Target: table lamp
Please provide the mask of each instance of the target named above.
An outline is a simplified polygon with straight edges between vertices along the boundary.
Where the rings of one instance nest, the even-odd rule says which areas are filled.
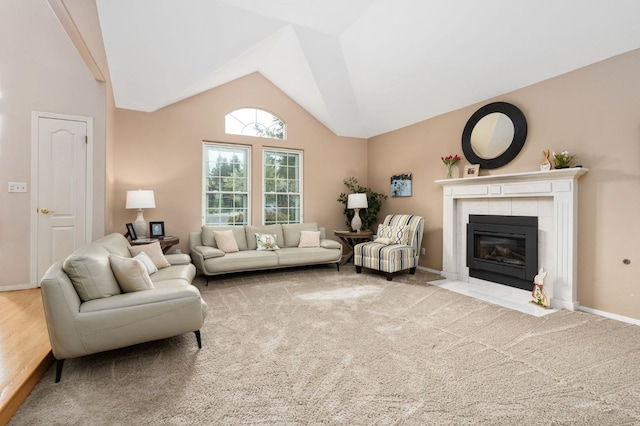
[[[362,208],[368,208],[367,197],[367,193],[356,193],[354,194],[349,194],[348,197],[347,209],[354,209],[354,215],[351,222],[351,227],[354,232],[359,232],[362,226],[362,222],[358,212]]]
[[[147,223],[144,219],[143,214],[143,209],[148,208],[156,208],[153,190],[134,190],[132,191],[127,191],[126,204],[126,209],[137,209],[137,218],[133,223],[133,227],[137,237],[140,238],[146,238],[147,234]]]

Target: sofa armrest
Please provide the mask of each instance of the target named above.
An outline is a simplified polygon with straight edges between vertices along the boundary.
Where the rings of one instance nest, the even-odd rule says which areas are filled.
[[[205,246],[197,246],[192,248],[192,250],[200,255],[204,259],[219,257],[222,257],[226,254],[223,251],[213,247]]]
[[[168,262],[172,265],[187,265],[191,263],[191,259],[189,255],[187,254],[181,253],[178,253],[174,254],[169,254],[165,255],[166,258]]]
[[[328,239],[322,239],[319,246],[328,249],[340,249],[342,248],[342,244],[334,240]]]

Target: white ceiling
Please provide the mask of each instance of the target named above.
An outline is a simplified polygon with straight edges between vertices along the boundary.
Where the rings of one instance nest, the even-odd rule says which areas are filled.
[[[639,0],[305,0],[96,0],[117,107],[145,111],[152,111],[254,72],[259,72],[338,135],[366,138],[403,127],[434,116],[478,102],[640,47]]]

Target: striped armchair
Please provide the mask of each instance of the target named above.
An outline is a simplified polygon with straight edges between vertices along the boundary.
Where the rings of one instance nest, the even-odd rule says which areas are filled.
[[[391,281],[393,272],[409,269],[410,273],[414,274],[418,263],[424,227],[424,217],[412,215],[388,215],[378,229],[378,238],[382,237],[390,240],[390,244],[374,242],[364,242],[354,246],[354,263],[357,273],[361,273],[363,267],[386,272],[387,280]]]

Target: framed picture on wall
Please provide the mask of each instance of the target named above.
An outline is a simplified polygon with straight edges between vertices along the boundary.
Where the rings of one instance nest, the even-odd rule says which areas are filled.
[[[405,174],[394,175],[390,178],[391,192],[391,197],[410,197],[412,194],[412,173],[407,173]]]
[[[165,222],[150,222],[149,227],[150,225],[150,236],[151,238],[155,238],[164,237],[165,236],[164,223]]]
[[[127,233],[131,240],[132,241],[136,240],[137,238],[137,236],[133,227],[132,223],[127,223],[126,225]]]

